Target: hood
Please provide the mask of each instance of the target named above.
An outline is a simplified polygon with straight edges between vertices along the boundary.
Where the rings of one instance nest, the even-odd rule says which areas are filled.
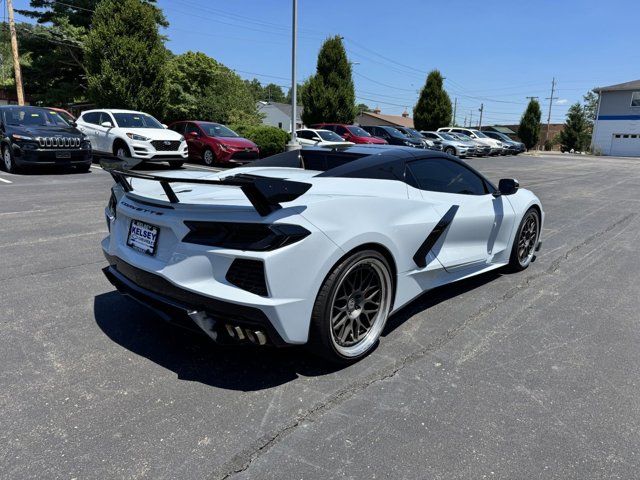
[[[378,137],[373,136],[369,137],[356,136],[352,136],[352,138],[357,139],[360,143],[381,144],[387,144],[387,141]]]
[[[240,137],[207,137],[212,138],[222,144],[229,146],[241,148],[257,148],[255,143],[247,139]]]
[[[81,132],[72,126],[63,127],[61,126],[25,126],[7,125],[7,127],[11,129],[12,133],[20,135],[35,137],[41,136],[52,137],[57,135],[79,137],[83,136]]]
[[[152,140],[170,140],[177,141],[181,139],[182,135],[172,130],[161,128],[130,128],[124,127],[119,130],[125,133],[132,133],[146,137],[150,138]]]

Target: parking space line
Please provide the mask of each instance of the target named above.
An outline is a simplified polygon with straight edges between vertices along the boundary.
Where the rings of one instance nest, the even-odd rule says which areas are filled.
[[[12,184],[13,182],[8,180],[1,177],[0,178],[0,182],[6,183],[8,184]]]

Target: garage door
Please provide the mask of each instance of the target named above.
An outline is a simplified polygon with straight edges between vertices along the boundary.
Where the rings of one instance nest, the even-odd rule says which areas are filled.
[[[617,156],[640,156],[640,134],[614,134],[613,137],[610,155]]]

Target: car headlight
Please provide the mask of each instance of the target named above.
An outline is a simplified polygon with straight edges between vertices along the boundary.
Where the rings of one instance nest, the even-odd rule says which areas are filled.
[[[12,134],[11,136],[14,141],[33,141],[36,140],[32,137],[21,135],[16,134]]]
[[[409,146],[413,146],[413,144],[412,143],[408,141],[404,141],[404,145]]]
[[[140,135],[133,133],[126,133],[127,137],[128,137],[133,140],[140,141],[148,141],[151,139],[150,138]]]

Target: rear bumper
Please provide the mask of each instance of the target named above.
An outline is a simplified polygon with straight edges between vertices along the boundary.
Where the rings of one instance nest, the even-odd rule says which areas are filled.
[[[103,268],[103,273],[119,292],[132,298],[154,311],[164,320],[174,325],[193,331],[202,333],[203,327],[198,325],[194,319],[199,314],[203,314],[212,321],[210,325],[213,335],[209,331],[207,334],[218,341],[233,340],[228,336],[226,324],[246,330],[265,332],[269,345],[282,346],[288,345],[278,333],[266,316],[260,309],[211,298],[177,287],[158,275],[150,273],[135,267],[118,258],[104,253],[110,266]]]

